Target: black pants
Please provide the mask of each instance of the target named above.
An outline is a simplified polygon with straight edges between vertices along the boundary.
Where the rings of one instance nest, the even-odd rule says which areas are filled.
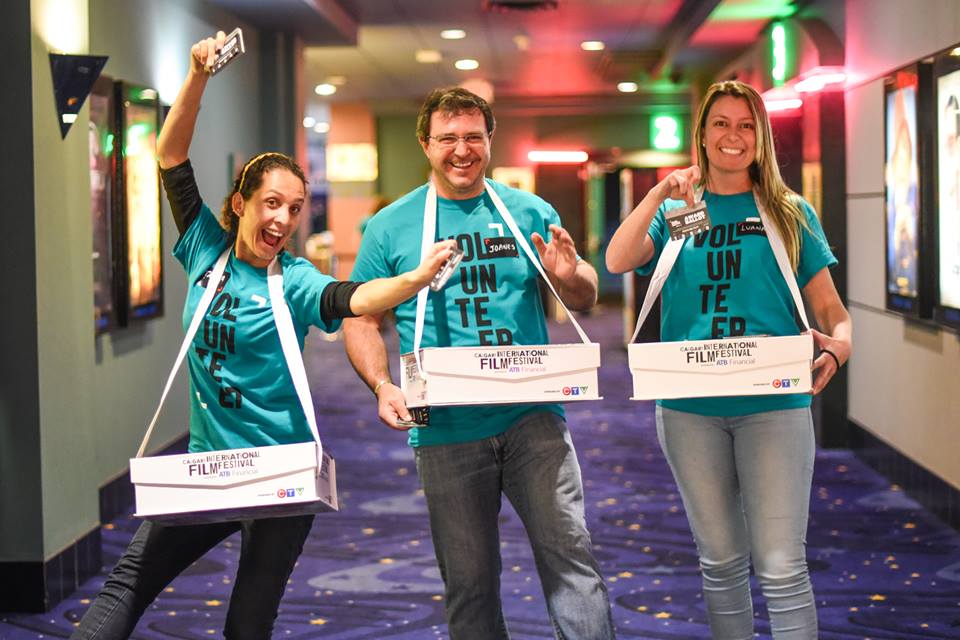
[[[269,639],[286,584],[312,525],[313,515],[234,522],[179,526],[167,526],[144,521],[71,638],[106,640],[128,638],[145,610],[162,590],[181,572],[228,536],[239,530],[243,534],[238,572],[234,584],[223,635],[229,639]]]

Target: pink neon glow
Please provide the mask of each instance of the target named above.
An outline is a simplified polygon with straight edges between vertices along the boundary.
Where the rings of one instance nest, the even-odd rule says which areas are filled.
[[[528,160],[537,163],[562,163],[579,164],[587,161],[588,155],[585,151],[575,150],[532,150],[528,152]]]
[[[796,109],[802,107],[803,101],[798,98],[785,99],[765,100],[764,103],[768,112],[771,113]]]
[[[845,73],[841,72],[829,73],[813,75],[805,78],[795,83],[792,88],[797,92],[802,93],[817,92],[822,90],[831,85],[841,85],[845,82],[847,77]]]

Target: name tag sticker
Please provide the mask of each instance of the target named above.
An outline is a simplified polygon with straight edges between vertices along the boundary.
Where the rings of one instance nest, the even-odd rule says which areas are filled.
[[[749,235],[764,236],[766,235],[761,221],[756,218],[749,218],[744,221],[738,222],[736,228],[738,236],[745,236]]]
[[[706,205],[702,200],[691,207],[683,207],[666,211],[665,218],[671,238],[677,240],[706,231],[712,227]]]
[[[518,250],[515,238],[511,237],[491,237],[483,239],[484,247],[484,258],[515,257],[519,256]]]

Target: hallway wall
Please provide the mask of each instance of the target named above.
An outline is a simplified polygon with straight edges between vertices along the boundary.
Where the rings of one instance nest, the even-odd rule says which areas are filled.
[[[900,0],[848,0],[846,20],[846,65],[854,86],[846,91],[848,246],[848,287],[850,311],[855,326],[854,356],[849,365],[849,411],[851,420],[953,486],[960,489],[960,461],[955,454],[960,425],[960,341],[954,333],[908,321],[885,311],[884,186],[883,75],[908,63],[960,42],[960,4],[953,0],[925,0],[922,11],[907,11]]]
[[[29,7],[32,29],[29,66],[18,71],[31,77],[32,118],[17,124],[32,135],[34,182],[27,204],[18,209],[17,224],[30,229],[24,235],[35,243],[36,258],[3,279],[21,278],[30,283],[22,270],[35,271],[36,340],[25,334],[17,399],[4,392],[3,405],[37,394],[35,414],[0,410],[0,460],[3,525],[0,529],[0,562],[43,563],[99,526],[98,488],[127,470],[128,458],[135,453],[182,339],[181,310],[186,288],[182,269],[170,254],[178,235],[163,196],[164,314],[161,318],[138,322],[95,338],[93,324],[92,230],[87,152],[88,104],[63,141],[57,124],[48,52],[64,48],[49,35],[57,19],[84,34],[75,49],[63,52],[109,55],[104,75],[159,89],[162,101],[172,101],[188,69],[190,44],[216,30],[244,26],[247,55],[209,83],[191,155],[202,193],[215,211],[227,189],[231,154],[244,159],[265,145],[278,148],[283,142],[261,140],[260,35],[234,17],[199,0],[16,0]],[[183,435],[188,427],[187,386],[183,374],[170,396],[150,448],[155,450]],[[5,319],[2,332],[17,331],[14,320]],[[25,304],[24,313],[30,315],[33,304]]]

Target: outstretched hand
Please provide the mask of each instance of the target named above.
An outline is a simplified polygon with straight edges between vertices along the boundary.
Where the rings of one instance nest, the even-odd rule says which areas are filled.
[[[551,224],[549,228],[551,239],[549,243],[545,242],[543,237],[537,232],[532,233],[531,239],[539,255],[542,264],[547,273],[562,282],[571,278],[577,270],[577,257],[575,245],[569,233],[558,225]]]
[[[226,34],[222,31],[218,31],[215,37],[208,37],[194,44],[191,48],[191,71],[198,73],[201,72],[209,73],[217,57],[219,51],[223,48],[226,38]]]
[[[844,341],[835,339],[828,335],[814,329],[810,329],[815,343],[820,352],[812,364],[812,370],[815,374],[811,392],[814,396],[822,391],[839,369],[838,363],[842,365],[850,356],[850,345]]]
[[[434,244],[429,254],[420,264],[416,269],[411,272],[419,287],[428,285],[447,259],[451,256],[456,245],[455,240],[445,240]]]

